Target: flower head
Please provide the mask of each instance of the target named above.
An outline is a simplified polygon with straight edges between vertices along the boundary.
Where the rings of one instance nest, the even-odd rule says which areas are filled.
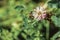
[[[36,10],[35,8],[33,12],[32,13],[32,17],[33,15],[34,19],[41,20],[45,18],[46,16],[46,11],[43,7],[39,6],[41,7],[36,7]]]

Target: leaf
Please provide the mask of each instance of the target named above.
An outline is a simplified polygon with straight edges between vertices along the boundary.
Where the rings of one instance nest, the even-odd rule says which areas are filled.
[[[55,17],[57,16],[52,16],[51,19],[56,26],[59,27],[60,27],[60,18]]]
[[[51,39],[51,40],[55,40],[60,34],[60,31],[59,31],[54,35],[53,36]]]
[[[16,6],[15,8],[17,11],[21,11],[25,9],[25,6],[23,5],[18,6],[20,5]]]

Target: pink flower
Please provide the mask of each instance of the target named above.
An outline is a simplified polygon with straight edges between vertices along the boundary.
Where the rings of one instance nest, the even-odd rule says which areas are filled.
[[[38,7],[35,9],[34,10],[32,13],[32,14],[34,17],[34,19],[41,20],[45,18],[46,16],[46,10],[42,7]]]

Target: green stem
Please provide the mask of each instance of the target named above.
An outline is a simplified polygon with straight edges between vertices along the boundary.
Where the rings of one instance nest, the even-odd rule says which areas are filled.
[[[46,39],[49,40],[49,27],[47,27],[46,30]]]
[[[46,40],[49,40],[49,21],[47,21],[46,28]]]

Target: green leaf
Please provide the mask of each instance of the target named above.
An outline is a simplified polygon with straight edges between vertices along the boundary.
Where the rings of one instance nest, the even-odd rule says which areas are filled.
[[[56,26],[59,27],[60,27],[60,18],[55,17],[57,16],[52,16],[51,19]]]

